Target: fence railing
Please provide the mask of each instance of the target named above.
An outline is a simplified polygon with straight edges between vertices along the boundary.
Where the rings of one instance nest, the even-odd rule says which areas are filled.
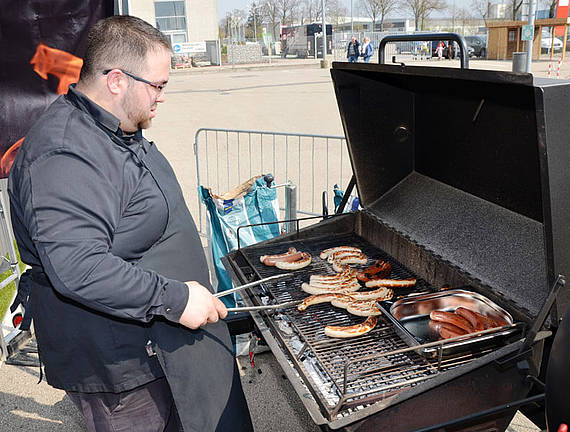
[[[343,189],[349,182],[353,173],[344,136],[336,136],[245,130],[201,128],[196,132],[194,146],[196,162],[197,184],[211,189],[215,194],[220,195],[254,176],[269,173],[273,174],[276,184],[291,182],[297,186],[297,213],[312,216],[322,214],[322,192],[327,190],[331,209],[333,205],[332,197],[334,185],[337,184]],[[206,235],[205,209],[198,196],[199,221],[198,227],[201,234]],[[283,188],[278,188],[277,191],[283,219],[284,215],[285,193]]]

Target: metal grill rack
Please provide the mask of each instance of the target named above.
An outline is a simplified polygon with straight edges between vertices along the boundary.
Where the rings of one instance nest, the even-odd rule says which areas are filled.
[[[399,337],[389,320],[381,315],[375,329],[365,335],[352,339],[333,339],[323,334],[326,325],[350,325],[361,323],[365,318],[353,316],[343,309],[335,308],[328,304],[311,306],[306,312],[299,312],[294,306],[275,313],[265,313],[266,320],[288,352],[295,367],[305,381],[316,400],[330,419],[369,405],[380,399],[384,400],[443,371],[484,355],[487,350],[447,359],[430,360],[419,354],[417,348],[411,348]],[[252,300],[259,304],[270,302],[283,303],[304,298],[308,295],[301,290],[301,284],[308,281],[311,274],[335,274],[330,264],[319,258],[320,251],[328,248],[343,245],[358,246],[369,259],[368,266],[380,258],[392,264],[391,278],[403,279],[416,276],[395,260],[354,233],[349,235],[284,242],[279,244],[248,247],[244,257],[252,277],[264,278],[283,272],[277,268],[266,266],[260,262],[260,256],[284,253],[289,247],[310,253],[313,257],[310,265],[302,270],[291,273],[291,277],[264,284],[254,290]],[[415,287],[400,289],[395,289],[394,301],[411,293],[434,291],[425,280],[419,279]],[[288,333],[283,331],[284,324],[293,330]],[[391,301],[381,302],[389,309]]]

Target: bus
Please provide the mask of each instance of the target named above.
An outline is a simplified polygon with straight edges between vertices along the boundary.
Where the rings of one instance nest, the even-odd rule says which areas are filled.
[[[322,34],[315,38],[315,34],[322,33],[322,23],[313,23],[304,25],[290,26],[286,26],[282,27],[281,37],[282,47],[285,40],[286,42],[286,50],[285,55],[295,55],[300,58],[315,57],[315,39],[317,42],[317,57],[322,59]],[[327,38],[327,55],[332,53],[332,24],[326,24]]]

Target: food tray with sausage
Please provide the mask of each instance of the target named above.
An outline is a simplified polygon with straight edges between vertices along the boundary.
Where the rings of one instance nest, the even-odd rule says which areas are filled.
[[[514,325],[512,316],[504,309],[481,294],[464,289],[453,289],[404,298],[393,303],[386,315],[394,324],[401,337],[411,346],[417,346],[440,340],[452,339],[441,346],[443,356],[453,355],[470,350],[481,350],[497,345],[519,330],[518,326]],[[438,355],[439,347],[430,346],[420,349],[420,353],[427,357],[432,358]]]

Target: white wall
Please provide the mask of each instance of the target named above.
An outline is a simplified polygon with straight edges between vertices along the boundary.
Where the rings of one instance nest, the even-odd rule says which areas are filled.
[[[218,40],[217,0],[185,0],[185,4],[187,19],[188,42],[198,42],[208,40]],[[154,8],[154,0],[129,0],[129,14],[140,18],[148,22],[156,27],[156,22]]]

